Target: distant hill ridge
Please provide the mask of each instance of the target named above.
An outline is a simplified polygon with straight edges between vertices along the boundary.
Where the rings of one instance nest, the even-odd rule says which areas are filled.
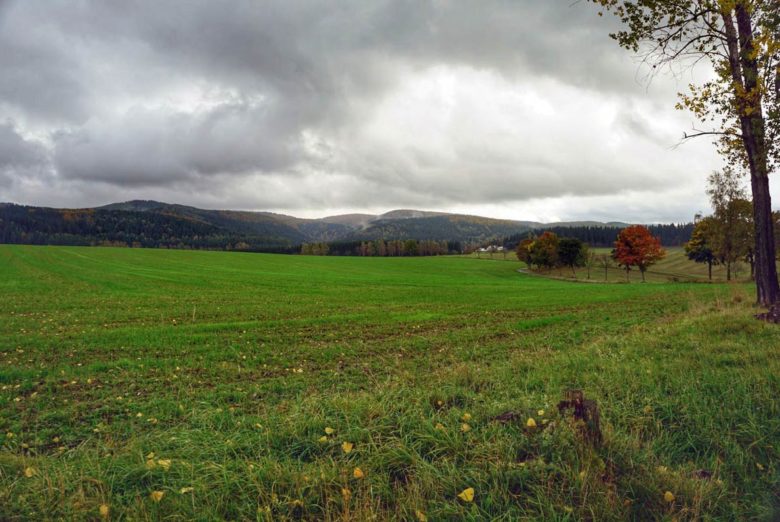
[[[392,210],[383,214],[348,214],[309,219],[269,212],[226,210],[213,210],[149,200],[132,200],[93,208],[67,209],[0,204],[0,243],[65,244],[121,244],[178,248],[232,248],[249,250],[292,251],[303,243],[320,242],[347,242],[377,240],[440,240],[473,244],[523,234],[539,228],[592,226],[599,227],[624,227],[626,223],[575,222],[543,223],[409,209]]]
[[[411,209],[398,209],[379,214],[367,214],[359,213],[327,216],[322,218],[300,218],[288,215],[262,211],[208,210],[183,205],[160,202],[152,200],[132,200],[126,202],[114,203],[94,208],[98,209],[115,210],[150,211],[156,210],[193,211],[200,213],[216,213],[242,215],[251,215],[271,217],[288,223],[297,222],[321,222],[346,225],[355,228],[361,228],[378,221],[389,221],[443,217],[456,220],[511,224],[525,228],[536,228],[568,226],[602,226],[620,228],[630,225],[623,222],[575,221],[553,222],[546,223],[534,221],[512,220],[473,215]]]

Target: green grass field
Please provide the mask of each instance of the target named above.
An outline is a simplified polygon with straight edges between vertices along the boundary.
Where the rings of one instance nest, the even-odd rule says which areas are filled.
[[[490,262],[462,257],[414,258],[347,258],[102,248],[0,246],[0,520],[82,519],[259,520],[614,520],[633,519],[704,520],[775,519],[780,516],[780,328],[753,320],[751,286],[671,283],[589,284],[553,280],[517,272],[519,262]],[[555,406],[572,387],[598,402],[604,443],[594,446]],[[493,419],[506,411],[516,412],[516,420],[504,424]],[[473,487],[473,500],[458,496]]]

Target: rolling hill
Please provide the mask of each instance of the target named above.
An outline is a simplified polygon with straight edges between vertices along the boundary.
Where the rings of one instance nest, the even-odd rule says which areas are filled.
[[[320,242],[384,240],[429,240],[478,243],[525,233],[540,227],[585,225],[622,226],[618,223],[577,222],[545,224],[536,222],[494,219],[485,217],[406,209],[394,210],[380,215],[354,214],[331,216],[319,219],[305,219],[277,213],[224,210],[212,210],[154,201],[134,200],[92,208],[70,209],[25,206],[8,203],[0,204],[0,243],[95,245],[121,245],[150,247],[228,249],[263,251],[293,251],[303,243]]]

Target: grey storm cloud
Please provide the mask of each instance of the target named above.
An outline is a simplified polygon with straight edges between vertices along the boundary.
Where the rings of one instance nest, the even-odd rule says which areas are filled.
[[[21,135],[13,121],[0,122],[0,190],[17,186],[20,182],[29,181],[36,183],[50,174],[50,165],[49,150],[41,143],[33,139],[29,139]]]
[[[644,157],[660,158],[683,131],[679,117],[656,118],[659,110],[671,112],[672,82],[650,92],[636,80],[642,71],[607,35],[615,22],[597,17],[592,5],[564,0],[511,1],[389,0],[330,2],[319,0],[168,0],[163,2],[147,0],[0,0],[0,116],[16,123],[0,125],[0,164],[6,165],[0,198],[52,205],[101,203],[103,198],[170,197],[178,202],[213,206],[284,210],[351,209],[417,205],[438,206],[526,201],[559,195],[620,197],[627,189],[653,191],[674,181],[685,161],[679,157],[649,162]],[[695,149],[698,158],[706,157],[703,147]]]
[[[12,121],[0,122],[0,169],[25,168],[43,164],[46,162],[47,151],[43,145],[35,141],[26,139],[18,133],[16,127]]]
[[[55,161],[58,171],[64,178],[85,179],[110,182],[119,185],[165,185],[192,177],[223,173],[244,173],[257,170],[272,171],[303,159],[295,128],[284,120],[274,125],[279,116],[274,114],[275,108],[271,104],[240,101],[220,104],[211,108],[193,113],[158,110],[133,110],[119,118],[104,120],[91,120],[73,131],[61,133],[54,138]]]

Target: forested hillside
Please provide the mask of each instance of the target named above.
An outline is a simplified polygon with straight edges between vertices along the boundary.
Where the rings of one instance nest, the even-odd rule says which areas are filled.
[[[501,243],[511,246],[536,231],[551,230],[562,236],[578,238],[594,246],[610,246],[614,240],[619,224],[597,224],[580,222],[544,224],[535,222],[493,219],[484,217],[411,210],[395,210],[382,215],[354,214],[316,219],[304,219],[276,213],[204,209],[152,201],[131,201],[94,208],[76,209],[59,209],[0,203],[0,243],[66,245],[97,245],[278,252],[300,252],[303,244],[327,244],[329,252],[344,255],[360,255],[362,243],[380,241],[415,242],[414,252],[456,253],[470,247]],[[651,225],[651,232],[660,236],[663,245],[679,246],[690,238],[691,225]]]
[[[178,216],[160,212],[123,210],[89,209],[68,210],[21,206],[4,204],[0,208],[0,243],[50,245],[121,246],[163,248],[270,251],[286,251],[294,246],[295,242],[271,229],[265,234],[253,234],[247,231],[238,231],[189,217]]]
[[[476,242],[489,240],[511,234],[529,230],[528,226],[512,221],[454,215],[441,215],[399,219],[380,219],[370,224],[367,228],[353,233],[351,238],[362,240],[393,239],[404,240],[408,239],[425,240],[456,240]]]

